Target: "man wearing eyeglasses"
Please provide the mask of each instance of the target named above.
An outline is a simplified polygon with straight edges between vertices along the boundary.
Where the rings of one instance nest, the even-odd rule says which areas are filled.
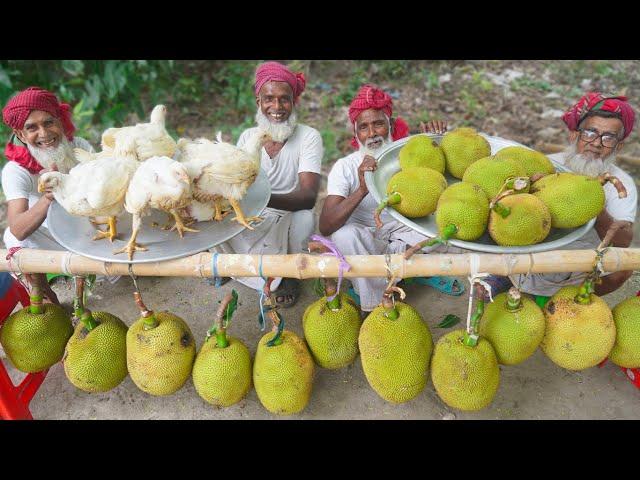
[[[627,190],[627,197],[620,199],[614,186],[607,182],[604,187],[606,199],[604,209],[597,218],[595,227],[583,237],[567,246],[566,249],[595,249],[608,233],[612,234],[610,246],[626,248],[630,246],[633,236],[633,224],[635,220],[638,200],[637,191],[633,178],[615,164],[616,156],[622,148],[634,125],[635,115],[625,96],[608,96],[598,92],[590,92],[561,117],[569,129],[569,145],[565,151],[548,157],[554,161],[564,165],[576,173],[592,177],[608,172],[619,179]],[[515,286],[519,286],[522,291],[539,296],[552,296],[562,286],[579,284],[585,277],[585,272],[517,275],[510,277]],[[632,275],[633,271],[621,271],[608,274],[602,276],[602,283],[595,287],[595,293],[600,296],[616,290]]]

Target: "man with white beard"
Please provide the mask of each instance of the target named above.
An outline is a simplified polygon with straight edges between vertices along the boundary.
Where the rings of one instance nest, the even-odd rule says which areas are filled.
[[[7,249],[18,247],[52,250],[65,250],[51,237],[46,220],[49,206],[54,199],[52,192],[38,193],[37,186],[39,175],[47,171],[56,170],[66,173],[76,164],[73,152],[74,146],[90,151],[94,150],[86,140],[73,136],[75,128],[71,120],[70,108],[68,104],[60,103],[53,93],[37,87],[29,87],[9,100],[3,110],[3,120],[13,131],[5,150],[5,155],[8,161],[2,171],[2,187],[7,203],[7,213],[8,227],[5,231],[3,239]],[[44,295],[54,303],[58,303],[57,297],[48,285],[44,274],[32,274],[27,276],[30,282],[39,280],[44,289]]]
[[[267,207],[261,215],[263,221],[254,226],[254,230],[246,230],[213,250],[222,253],[263,254],[278,254],[297,253],[305,250],[308,239],[315,229],[315,218],[312,211],[315,204],[319,188],[323,147],[321,135],[317,130],[297,122],[296,105],[300,95],[304,90],[306,82],[303,73],[294,73],[285,66],[277,62],[265,62],[256,69],[255,91],[257,108],[255,119],[258,126],[245,130],[238,140],[237,146],[242,148],[258,127],[270,133],[273,141],[266,144],[261,151],[261,167],[266,173],[271,185],[272,193]],[[275,278],[270,285],[277,305],[286,308],[293,306],[297,300],[300,288],[300,280]],[[265,282],[261,278],[239,277],[238,281],[260,292]]]
[[[619,198],[616,188],[610,183],[605,184],[605,207],[596,220],[595,228],[590,231],[582,238],[562,248],[565,249],[596,249],[608,232],[613,233],[610,246],[628,248],[633,240],[633,225],[636,216],[638,196],[634,179],[615,164],[616,157],[633,128],[635,113],[624,96],[607,96],[597,92],[591,92],[581,98],[579,102],[566,112],[562,117],[569,129],[569,145],[565,151],[557,154],[549,155],[550,159],[567,167],[574,172],[583,175],[594,177],[606,172],[618,178],[627,190],[626,198]],[[586,273],[580,272],[518,275],[511,276],[510,280],[524,292],[540,297],[541,305],[550,296],[554,295],[561,287],[568,285],[578,285],[585,279]],[[595,286],[595,293],[600,296],[616,290],[632,275],[633,271],[621,271],[602,275],[602,283]],[[493,289],[493,295],[506,289],[509,285],[502,285],[499,289]]]
[[[381,215],[384,226],[378,230],[373,219],[377,204],[368,191],[364,177],[365,172],[376,170],[376,161],[371,154],[385,145],[409,135],[409,128],[402,118],[392,118],[392,99],[388,94],[372,85],[363,85],[349,107],[349,118],[355,130],[352,145],[357,151],[336,161],[328,177],[327,195],[319,221],[319,228],[322,235],[329,236],[343,255],[387,254],[403,253],[407,248],[428,238],[395,220],[384,210]],[[381,302],[387,282],[386,278],[352,278],[353,291],[351,295],[359,299],[361,312],[370,312]],[[456,295],[464,292],[457,280],[444,277],[433,277],[429,279],[420,279],[442,291]],[[435,133],[445,133],[447,122],[431,121],[423,130]]]

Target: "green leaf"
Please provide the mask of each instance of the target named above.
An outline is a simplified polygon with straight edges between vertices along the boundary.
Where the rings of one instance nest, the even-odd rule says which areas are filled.
[[[9,75],[4,69],[0,68],[0,85],[1,85],[9,89],[11,89],[12,88],[12,84]]]
[[[63,70],[75,78],[84,72],[84,62],[81,60],[62,60],[62,66]]]
[[[449,328],[461,322],[461,319],[457,316],[453,314],[448,314],[437,326],[437,327],[442,328]]]
[[[231,319],[231,318],[234,312],[236,311],[238,303],[238,294],[237,292],[234,288],[232,291],[232,299],[229,303],[226,308],[225,315],[225,324],[226,326]]]
[[[313,289],[315,294],[319,297],[324,297],[326,293],[325,290],[324,286],[320,278],[315,278],[313,284]]]

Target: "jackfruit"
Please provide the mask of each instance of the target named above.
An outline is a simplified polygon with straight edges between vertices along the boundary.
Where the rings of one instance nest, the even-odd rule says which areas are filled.
[[[489,199],[495,198],[501,190],[505,182],[508,178],[522,176],[523,172],[520,168],[505,161],[498,160],[493,157],[485,157],[475,162],[468,167],[462,178],[463,182],[479,185],[484,191]]]
[[[281,336],[282,343],[271,346],[267,345],[274,336],[273,332],[268,333],[260,339],[255,358],[253,373],[253,380],[258,397],[264,407],[272,413],[280,415],[288,415],[297,413],[303,410],[308,403],[312,390],[314,366],[313,360],[303,340],[298,337],[294,332],[283,330]]]
[[[542,242],[548,235],[551,228],[551,214],[545,204],[533,195],[525,193],[504,196],[496,203],[490,213],[488,229],[491,237],[498,245],[505,246],[531,245]]]
[[[445,156],[438,144],[426,135],[415,135],[409,139],[405,145],[400,150],[398,155],[400,166],[402,170],[413,167],[427,167],[437,171],[442,174],[445,172]]]
[[[433,345],[432,335],[417,310],[405,303],[395,302],[395,309],[390,305],[383,304],[375,308],[366,318],[361,328],[358,341],[364,373],[371,387],[385,400],[395,403],[407,402],[416,396],[425,388]]]
[[[248,348],[237,338],[225,335],[228,323],[237,306],[237,293],[234,289],[222,302],[218,311],[215,325],[207,332],[207,336],[203,345],[196,357],[193,368],[193,383],[198,394],[207,402],[217,407],[228,407],[240,401],[250,391],[252,380],[251,357]]]
[[[118,386],[127,377],[126,341],[127,327],[121,319],[107,312],[93,312],[85,310],[72,336],[67,343],[63,360],[65,374],[71,383],[78,388],[87,392],[105,392]]]
[[[9,316],[0,329],[0,342],[8,358],[17,369],[23,372],[30,373],[38,372],[48,369],[62,359],[67,341],[73,333],[73,328],[69,314],[60,305],[42,303],[42,297],[38,294],[32,294],[30,298],[31,305],[20,310]]]
[[[447,188],[439,198],[435,215],[440,235],[442,235],[447,227],[453,224],[456,228],[454,238],[466,241],[473,241],[482,236],[486,229],[489,215],[489,202],[483,189],[478,185],[463,182],[459,182]]]
[[[640,368],[640,297],[635,296],[625,300],[616,305],[612,312],[616,328],[616,341],[609,355],[610,360],[617,365],[627,368]]]
[[[349,296],[341,293],[329,302],[327,298],[335,294],[335,288],[327,290],[326,295],[308,306],[304,313],[302,321],[305,338],[316,363],[326,369],[337,369],[351,364],[355,359],[358,353],[358,336],[362,321],[358,309],[353,303]]]
[[[605,194],[600,179],[571,173],[557,173],[542,178],[531,185],[531,193],[544,202],[551,212],[552,228],[574,228],[583,225],[600,214],[605,205]]]
[[[127,366],[132,380],[141,390],[152,395],[169,395],[174,393],[182,387],[189,377],[191,373],[196,351],[194,338],[187,324],[180,317],[168,312],[160,312],[156,313],[149,311],[145,307],[142,311],[144,315],[131,325],[127,333],[126,341],[127,349]]]
[[[481,410],[490,404],[493,400],[499,387],[500,373],[496,354],[489,341],[480,337],[476,346],[469,346],[464,344],[465,330],[459,329],[442,336],[436,344],[432,360],[431,375],[435,389],[440,398],[449,406],[460,410],[471,411]]]
[[[561,367],[570,370],[581,370],[592,367],[600,363],[608,356],[616,341],[616,328],[611,310],[603,300],[591,292],[586,281],[582,286],[564,286],[549,300],[544,309],[546,324],[545,334],[540,346],[543,352],[555,363]]]
[[[476,161],[480,159],[491,155],[491,148],[489,142],[472,128],[458,128],[445,134],[440,144],[440,146],[445,155],[446,163],[446,169],[454,178],[462,179],[467,168]]]
[[[499,363],[505,365],[515,365],[522,362],[532,355],[539,345],[544,335],[545,327],[545,316],[536,302],[526,296],[522,296],[518,290],[512,287],[511,291],[498,294],[494,297],[493,302],[486,306],[481,320],[479,334],[489,341],[493,347]]]
[[[520,175],[529,177],[537,173],[546,174],[554,174],[556,170],[552,162],[543,153],[523,147],[517,146],[513,146],[500,149],[495,156],[496,160],[502,160],[523,171]]]
[[[380,228],[382,225],[379,215],[383,208],[390,205],[407,218],[415,218],[427,216],[435,211],[438,199],[447,186],[446,180],[442,174],[430,168],[413,167],[401,171],[393,175],[389,181],[386,190],[387,196],[378,206],[375,216],[376,223]]]

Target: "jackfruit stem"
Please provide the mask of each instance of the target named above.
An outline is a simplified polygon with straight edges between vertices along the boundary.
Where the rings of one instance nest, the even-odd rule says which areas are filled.
[[[607,173],[604,173],[598,177],[599,180],[602,186],[603,185],[608,182],[612,184],[616,189],[618,193],[618,198],[626,198],[627,194],[627,190],[622,183],[618,178]]]
[[[150,330],[157,327],[159,323],[156,318],[153,311],[149,311],[142,301],[141,294],[136,291],[133,295],[136,303],[141,312],[144,321],[143,328],[145,330]]]
[[[476,310],[472,316],[470,322],[470,326],[469,330],[465,332],[463,343],[468,346],[474,347],[477,345],[479,338],[478,333],[478,327],[479,321],[482,316],[484,312],[484,307],[485,303],[484,300],[478,300],[476,307]]]
[[[584,282],[580,287],[578,293],[574,299],[575,302],[582,305],[588,305],[592,303],[591,295],[594,291],[593,279],[587,278]]]
[[[276,336],[268,343],[271,343],[271,346],[276,346],[281,345],[283,341],[282,336],[278,333],[280,321],[281,321],[277,314],[275,310],[271,310],[267,313],[271,318],[273,325],[272,331],[276,332]]]
[[[81,320],[82,315],[84,311],[84,307],[83,300],[84,294],[85,278],[82,276],[74,276],[76,289],[75,296],[73,302],[74,312],[73,317],[77,320]]]
[[[325,292],[326,298],[336,295],[333,299],[327,302],[327,308],[333,310],[337,310],[341,308],[340,296],[336,294],[337,292],[337,285],[335,279],[324,279],[325,287]]]
[[[397,320],[399,317],[399,313],[393,301],[393,292],[390,296],[386,294],[383,296],[382,305],[385,310],[384,315],[387,318],[391,320]]]
[[[81,320],[85,327],[89,332],[95,328],[99,325],[99,321],[98,323],[93,316],[91,311],[89,309],[85,309],[82,313],[80,319]]]
[[[522,308],[522,300],[520,291],[517,288],[513,287],[509,289],[507,296],[507,301],[506,306],[508,311],[516,311]]]
[[[493,207],[492,207],[494,211],[500,215],[501,217],[506,218],[509,216],[511,211],[510,208],[498,202],[496,202]]]
[[[42,295],[36,295],[32,292],[30,295],[30,301],[29,312],[32,314],[43,314],[44,312],[43,298]]]
[[[216,346],[220,348],[224,348],[228,347],[229,343],[226,334],[226,329],[224,322],[225,313],[229,304],[233,299],[233,292],[228,292],[223,299],[216,313],[215,326],[208,331],[208,336],[215,332],[216,338]]]
[[[423,248],[428,246],[432,246],[438,244],[444,244],[452,237],[458,232],[458,227],[454,224],[448,224],[443,230],[441,236],[426,240],[419,243],[406,250],[403,257],[407,260],[416,253]]]
[[[380,218],[380,214],[385,207],[389,205],[394,205],[401,202],[402,198],[399,192],[393,192],[381,200],[375,212],[374,217],[377,228],[382,228],[383,224]]]

